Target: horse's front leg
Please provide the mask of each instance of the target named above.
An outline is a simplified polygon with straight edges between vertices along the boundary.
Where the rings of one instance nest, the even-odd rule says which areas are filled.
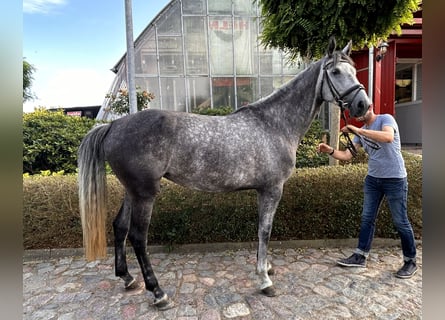
[[[267,296],[275,296],[276,292],[273,283],[268,275],[273,273],[271,266],[267,259],[267,251],[272,228],[273,221],[276,210],[282,195],[283,187],[282,185],[258,191],[258,204],[259,216],[258,239],[259,239],[257,257],[257,272],[259,275],[261,283],[260,286],[261,291]]]
[[[136,282],[134,278],[129,274],[127,265],[126,256],[126,241],[127,235],[129,231],[131,218],[130,217],[130,213],[129,202],[126,196],[117,216],[116,217],[113,223],[114,236],[115,256],[115,275],[119,277],[124,281],[125,289],[129,290],[134,289],[138,287]]]
[[[147,252],[147,239],[148,229],[151,217],[154,198],[144,199],[139,198],[132,201],[131,216],[131,223],[128,237],[133,247],[141,269],[145,284],[146,289],[152,292],[155,298],[154,305],[161,310],[171,309],[174,305],[169,298],[160,287],[152,268]]]

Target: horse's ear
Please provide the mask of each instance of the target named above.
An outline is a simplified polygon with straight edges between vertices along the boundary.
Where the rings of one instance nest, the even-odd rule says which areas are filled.
[[[347,55],[349,56],[351,52],[352,48],[352,40],[350,40],[347,45],[343,48],[342,52]]]
[[[331,56],[333,53],[336,47],[336,41],[334,36],[331,36],[329,39],[329,41],[327,51],[328,56]]]

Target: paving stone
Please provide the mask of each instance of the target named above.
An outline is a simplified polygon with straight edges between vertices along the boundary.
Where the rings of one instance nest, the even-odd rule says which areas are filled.
[[[250,314],[250,311],[248,307],[243,303],[236,303],[224,308],[223,311],[223,315],[228,318],[232,318],[246,316]]]
[[[393,275],[402,265],[403,258],[399,247],[380,247],[372,250],[367,268],[344,268],[335,264],[337,259],[350,255],[353,249],[337,248],[300,248],[270,249],[269,260],[274,267],[275,274],[271,276],[278,293],[276,297],[267,297],[261,294],[258,288],[259,281],[256,271],[256,250],[249,249],[187,253],[151,253],[150,257],[156,275],[161,286],[176,305],[168,311],[159,311],[153,305],[153,294],[146,291],[144,286],[132,291],[124,291],[122,280],[114,276],[114,259],[112,255],[101,261],[88,262],[81,256],[57,256],[40,260],[33,256],[32,261],[23,261],[23,319],[58,319],[62,320],[81,319],[148,319],[211,320],[234,319],[305,319],[377,319],[386,320],[422,318],[422,245],[418,244],[418,272],[412,279],[398,279]],[[143,284],[141,273],[134,255],[128,254],[129,271]]]

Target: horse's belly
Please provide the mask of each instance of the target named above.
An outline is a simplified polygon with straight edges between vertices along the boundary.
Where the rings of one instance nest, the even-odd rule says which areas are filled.
[[[201,173],[203,172],[186,175],[167,173],[163,177],[182,186],[199,191],[216,192],[225,192],[238,190],[255,188],[255,181],[252,179],[246,179],[247,177],[243,174],[234,175],[222,174],[214,172]]]
[[[168,170],[164,177],[180,185],[196,190],[214,192],[224,192],[249,189],[257,189],[265,186],[284,183],[291,174],[293,167],[283,164],[280,165],[276,163],[272,165],[264,166],[257,164],[244,162],[244,164],[238,164],[227,166],[207,166],[203,168],[194,167],[190,168],[185,166],[178,170]]]

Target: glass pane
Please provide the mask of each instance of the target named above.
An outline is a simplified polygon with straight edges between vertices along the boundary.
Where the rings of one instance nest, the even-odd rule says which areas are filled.
[[[253,0],[233,0],[234,6],[234,14],[237,15],[247,15],[251,16],[252,15],[256,15],[256,6]]]
[[[253,75],[256,66],[254,56],[256,56],[255,52],[256,44],[256,30],[255,25],[251,19],[247,18],[236,18],[234,21],[234,40],[235,52],[236,74],[239,75]]]
[[[264,75],[271,75],[273,74],[272,61],[272,52],[270,51],[260,51],[260,58],[259,56],[260,62],[260,73]]]
[[[160,55],[159,59],[160,71],[161,75],[182,75],[183,73],[183,56],[180,54],[163,54],[165,55]]]
[[[159,37],[159,61],[160,71],[161,75],[179,75],[184,73],[183,68],[183,61],[182,44],[181,37]]]
[[[158,34],[172,34],[172,35],[181,33],[181,22],[180,9],[179,2],[177,2],[163,14],[160,17],[160,19],[157,25]]]
[[[238,108],[253,102],[258,99],[254,98],[257,97],[257,79],[255,78],[249,78],[251,77],[246,78],[238,77],[237,80],[237,106]]]
[[[265,97],[272,93],[274,90],[273,81],[273,77],[261,77],[260,80],[260,87],[261,93],[260,91],[261,98]]]
[[[187,74],[198,75],[198,74],[203,75],[208,74],[207,50],[206,35],[207,34],[206,29],[205,18],[201,17],[184,17],[185,40],[186,60]]]
[[[187,73],[190,75],[203,75],[208,74],[208,70],[207,69],[208,65],[207,60],[207,56],[204,54],[193,54],[191,53],[187,55]]]
[[[189,93],[189,109],[192,110],[197,108],[201,108],[210,107],[211,103],[210,94],[209,79],[204,77],[200,78],[187,78],[187,89]]]
[[[209,12],[211,14],[232,14],[231,1],[215,0],[208,0]]]
[[[157,74],[156,46],[155,36],[154,29],[146,31],[143,37],[141,41],[140,41],[138,46],[135,50],[135,64],[136,74]]]
[[[211,17],[209,20],[210,42],[210,65],[212,74],[217,75],[233,75],[233,46],[232,27],[231,18],[225,17]]]
[[[185,95],[184,84],[184,80],[181,78],[161,78],[162,98],[162,109],[166,110],[181,111],[186,111]]]
[[[206,12],[206,1],[204,0],[184,0],[182,1],[183,5],[183,13],[186,14],[205,14]]]
[[[272,73],[275,75],[281,75],[282,73],[283,61],[281,52],[276,50],[273,50],[272,53]]]
[[[161,55],[168,52],[182,53],[182,44],[181,37],[169,36],[159,36],[158,38],[159,50],[160,55]]]
[[[214,107],[224,107],[228,106],[235,107],[235,99],[234,84],[233,77],[223,77],[219,78],[212,78],[213,104]]]
[[[396,70],[395,93],[395,97],[396,103],[401,103],[408,102],[412,101],[412,90],[413,82],[412,84],[413,74],[413,64],[400,63],[396,65]]]
[[[156,55],[155,53],[147,52],[143,52],[139,51],[135,56],[135,70],[136,74],[146,74],[157,75],[157,62]]]
[[[152,109],[160,109],[161,107],[161,102],[159,92],[158,78],[152,77],[151,78],[145,77],[136,77],[135,82],[136,87],[154,94],[155,98],[149,103],[149,108]]]
[[[279,88],[284,84],[291,79],[293,78],[291,77],[273,77],[272,90],[273,91],[277,90]]]
[[[151,50],[155,51],[156,49],[155,32],[154,27],[150,29],[145,31],[146,32],[141,35],[142,38],[138,41],[139,45],[136,49],[135,47],[136,51],[144,49],[147,50]]]

